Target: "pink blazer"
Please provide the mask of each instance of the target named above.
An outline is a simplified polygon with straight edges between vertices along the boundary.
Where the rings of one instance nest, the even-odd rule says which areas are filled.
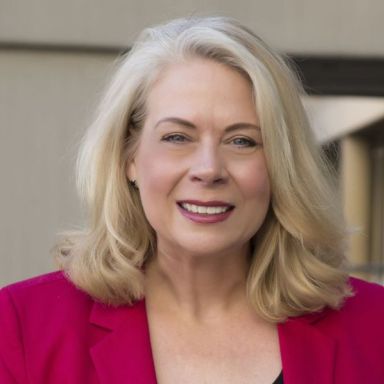
[[[152,356],[144,300],[130,306],[112,308],[93,301],[89,296],[75,288],[59,271],[7,286],[0,291],[0,383],[67,384],[156,384],[156,379]],[[328,309],[320,313],[290,319],[278,326],[284,380],[284,384],[373,384],[384,383],[384,287],[354,279],[350,279],[356,295],[348,300],[339,312]]]

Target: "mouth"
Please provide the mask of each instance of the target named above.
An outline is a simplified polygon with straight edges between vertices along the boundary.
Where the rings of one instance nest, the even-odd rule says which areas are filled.
[[[221,215],[230,211],[234,209],[234,205],[219,201],[210,201],[206,202],[198,201],[193,201],[190,200],[186,201],[181,201],[177,202],[178,206],[185,211],[194,214],[209,216]]]

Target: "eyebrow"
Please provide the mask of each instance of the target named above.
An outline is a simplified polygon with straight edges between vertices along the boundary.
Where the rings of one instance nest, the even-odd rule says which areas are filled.
[[[168,117],[161,119],[155,124],[155,128],[157,128],[160,124],[168,122],[184,126],[186,128],[192,129],[196,129],[196,126],[191,122],[187,120],[181,118],[175,117]],[[243,122],[239,122],[231,125],[225,128],[225,132],[230,132],[241,129],[248,128],[255,129],[260,131],[260,127],[257,125],[251,123]]]

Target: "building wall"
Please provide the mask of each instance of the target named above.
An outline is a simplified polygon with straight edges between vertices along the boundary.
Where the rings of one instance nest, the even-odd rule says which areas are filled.
[[[65,44],[75,44],[99,46],[127,46],[140,30],[146,26],[176,17],[198,14],[220,14],[236,17],[245,23],[278,49],[295,53],[322,53],[378,55],[384,55],[384,46],[381,39],[384,34],[384,2],[380,0],[273,0],[240,0],[235,2],[227,0],[150,0],[113,0],[109,1],[95,0],[69,0],[63,1],[41,0],[0,0],[0,41],[7,42]]]
[[[1,177],[0,202],[0,284],[16,280],[52,269],[53,265],[49,252],[55,240],[56,232],[81,224],[82,218],[80,205],[76,196],[74,174],[73,170],[78,143],[89,121],[96,104],[96,100],[108,74],[113,58],[107,55],[95,55],[25,51],[0,51],[0,173]]]

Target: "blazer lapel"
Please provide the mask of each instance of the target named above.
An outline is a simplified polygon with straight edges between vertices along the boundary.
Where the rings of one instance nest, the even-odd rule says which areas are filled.
[[[102,334],[98,341],[91,349],[91,355],[97,374],[100,384],[128,383],[126,384],[156,384],[156,377],[152,355],[144,300],[135,303],[131,306],[127,306],[115,308],[107,307],[99,303],[95,303],[90,318],[91,323],[100,328]]]
[[[130,306],[111,308],[99,303],[94,303],[90,321],[97,329],[99,334],[97,343],[90,350],[91,355],[100,384],[126,383],[131,384],[156,384],[156,376],[151,348],[149,332],[144,299]],[[315,326],[317,321],[323,317],[326,313],[321,313],[290,319],[278,325],[279,338],[283,369],[284,384],[333,384],[336,349],[336,341],[323,333]]]
[[[279,338],[283,369],[284,384],[332,384],[334,381],[334,368],[336,349],[336,341],[323,333],[316,328],[315,324],[324,314],[320,313],[287,320],[286,322],[278,325]]]

